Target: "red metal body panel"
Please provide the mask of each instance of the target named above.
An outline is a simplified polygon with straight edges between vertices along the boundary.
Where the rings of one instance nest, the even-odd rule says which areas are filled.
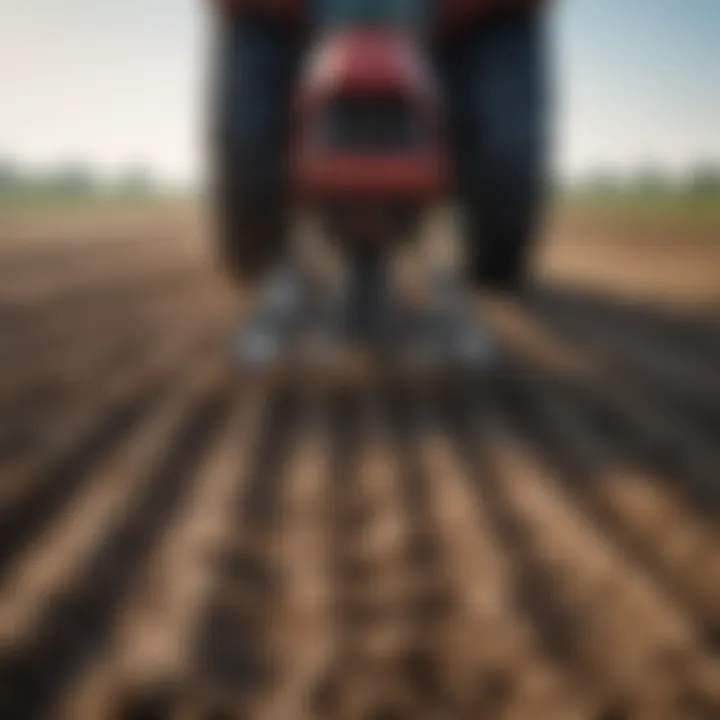
[[[301,83],[299,99],[305,104],[310,106],[331,96],[354,94],[394,92],[422,103],[436,103],[438,91],[434,85],[431,68],[425,66],[422,55],[409,40],[390,30],[358,29],[339,34],[322,45],[310,59]]]
[[[440,104],[438,91],[433,80],[432,70],[424,65],[423,56],[408,38],[390,30],[358,29],[342,33],[326,41],[311,58],[301,81],[296,102],[296,122],[294,184],[302,196],[375,195],[425,198],[439,195],[444,184],[446,159],[441,134]],[[312,132],[328,105],[340,97],[373,97],[390,93],[404,98],[412,108],[422,130],[423,142],[411,152],[401,151],[355,155],[323,147],[322,140],[316,141]]]
[[[298,155],[295,168],[296,186],[299,195],[304,198],[357,196],[408,197],[431,200],[441,194],[445,184],[445,161],[442,153],[438,152],[406,157],[384,155],[355,157],[331,155],[327,157],[310,153]]]

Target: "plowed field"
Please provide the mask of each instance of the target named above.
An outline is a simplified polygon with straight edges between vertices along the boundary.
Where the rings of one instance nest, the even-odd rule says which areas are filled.
[[[654,239],[627,227],[599,226],[576,219],[556,223],[545,251],[542,287],[521,301],[479,300],[478,311],[499,345],[501,359],[482,379],[417,387],[398,381],[355,387],[249,382],[234,370],[227,356],[237,303],[203,254],[194,211],[178,208],[138,213],[0,223],[0,719],[141,720],[290,719],[713,720],[720,710],[720,239],[700,235]]]

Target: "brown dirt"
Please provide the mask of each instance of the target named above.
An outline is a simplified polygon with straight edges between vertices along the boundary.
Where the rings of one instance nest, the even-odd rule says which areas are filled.
[[[173,207],[123,223],[114,218],[58,228],[49,222],[0,229],[0,371],[0,719],[111,719],[311,718],[379,720],[395,718],[598,720],[709,720],[720,717],[720,285],[720,243],[686,235],[677,242],[633,241],[632,228],[603,228],[559,218],[541,257],[543,285],[521,301],[483,298],[478,309],[498,341],[503,359],[482,380],[413,388],[409,380],[363,387],[248,383],[228,365],[226,354],[237,303],[203,254],[195,211]]]

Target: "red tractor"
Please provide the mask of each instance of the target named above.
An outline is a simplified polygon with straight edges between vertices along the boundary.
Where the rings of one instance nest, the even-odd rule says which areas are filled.
[[[429,351],[436,356],[474,362],[485,356],[486,344],[461,298],[460,284],[451,281],[435,283],[437,291],[424,317],[410,316],[396,299],[388,273],[389,259],[399,243],[414,239],[428,210],[443,197],[450,184],[451,157],[443,89],[429,60],[430,32],[447,22],[433,13],[429,0],[315,0],[302,45],[299,72],[293,73],[282,170],[289,189],[286,204],[312,211],[320,219],[328,237],[342,251],[348,270],[343,299],[333,298],[329,304],[337,311],[330,326],[342,336],[372,350],[404,349],[416,356]],[[276,342],[268,343],[262,326],[272,322],[274,310],[269,312],[261,306],[252,322],[241,334],[242,358],[271,358],[279,352]],[[304,303],[304,292],[276,292],[271,302],[296,310]],[[312,322],[313,313],[289,313],[295,320],[281,323],[288,332]],[[456,0],[442,5],[456,19],[477,2]],[[237,215],[233,199],[221,194],[226,215],[233,223]],[[265,220],[271,229],[284,211],[279,202]],[[301,5],[286,2],[287,18]],[[262,188],[264,171],[258,173],[257,184]],[[315,312],[315,321],[328,314]]]
[[[431,70],[425,62],[416,38],[406,31],[388,27],[367,25],[343,30],[322,40],[311,56],[300,83],[297,99],[292,155],[292,181],[299,200],[317,212],[332,241],[340,245],[350,269],[342,318],[346,333],[371,346],[397,336],[402,328],[397,302],[391,305],[390,283],[387,275],[388,257],[401,241],[408,242],[418,232],[424,212],[443,195],[446,176],[446,157],[440,96]]]

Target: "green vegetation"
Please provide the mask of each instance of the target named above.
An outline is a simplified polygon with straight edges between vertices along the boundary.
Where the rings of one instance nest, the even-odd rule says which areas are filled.
[[[561,211],[573,215],[612,222],[632,223],[656,227],[681,227],[698,230],[707,229],[720,230],[720,167],[708,164],[700,165],[684,176],[677,177],[652,166],[643,168],[628,177],[622,178],[610,172],[602,171],[593,173],[584,179],[561,187],[558,196],[558,205]]]
[[[562,215],[604,224],[640,225],[650,229],[686,229],[720,235],[720,166],[707,164],[699,166],[680,179],[652,166],[642,168],[630,176],[622,177],[607,171],[599,171],[558,188],[556,195],[556,208]],[[7,219],[35,216],[99,213],[111,210],[186,202],[197,197],[192,190],[171,190],[160,185],[148,170],[141,167],[130,167],[110,181],[102,178],[86,165],[76,164],[32,172],[0,158],[0,218]]]
[[[181,194],[156,194],[144,197],[130,197],[107,193],[78,197],[45,194],[41,196],[34,194],[7,196],[0,196],[0,220],[22,219],[33,215],[38,217],[99,214],[109,211],[185,203],[189,197]]]
[[[12,162],[0,158],[0,200],[52,197],[72,199],[107,195],[133,197],[142,197],[154,194],[160,189],[149,171],[141,167],[130,167],[112,180],[103,179],[90,167],[80,163],[69,164],[42,170],[31,171]]]
[[[604,218],[608,221],[630,222],[669,227],[684,227],[690,229],[713,229],[720,230],[720,193],[674,193],[670,192],[631,194],[592,194],[571,192],[563,194],[560,198],[558,204],[562,212],[583,217]]]
[[[29,171],[11,162],[0,159],[0,218],[7,219],[58,214],[64,216],[69,214],[93,212],[170,203],[187,199],[188,193],[163,187],[157,183],[150,172],[141,167],[131,167],[111,180],[104,179],[86,165],[75,164],[39,171]]]

